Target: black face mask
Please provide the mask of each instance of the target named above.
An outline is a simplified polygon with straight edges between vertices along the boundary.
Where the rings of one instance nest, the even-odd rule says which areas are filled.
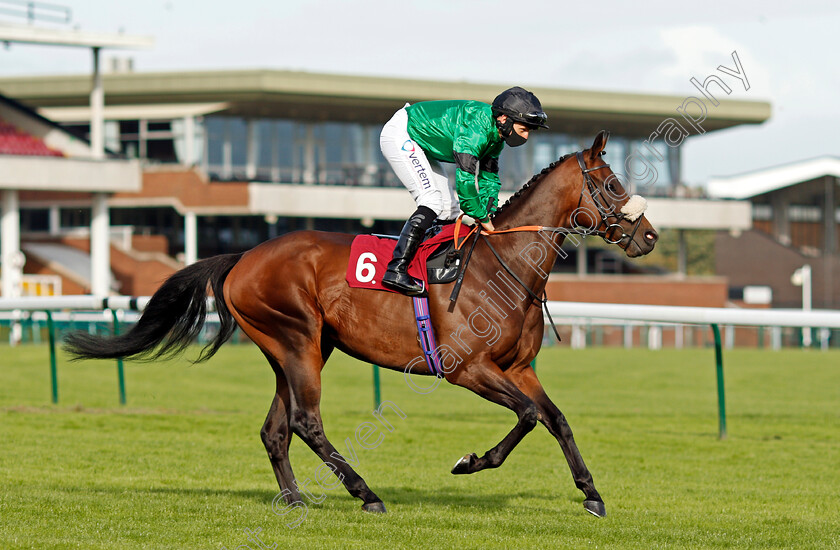
[[[507,145],[511,147],[517,147],[522,145],[526,143],[527,139],[514,131],[512,131],[508,136],[504,137],[504,140]]]
[[[527,139],[516,133],[513,127],[514,122],[512,118],[508,117],[504,123],[502,123],[496,118],[496,125],[500,132],[506,144],[511,147],[517,147],[526,143]]]

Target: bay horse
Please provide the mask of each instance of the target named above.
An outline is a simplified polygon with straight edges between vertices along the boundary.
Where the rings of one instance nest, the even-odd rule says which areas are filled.
[[[136,325],[126,334],[105,338],[79,332],[67,336],[65,348],[77,358],[128,358],[150,360],[183,352],[196,338],[205,320],[207,296],[212,289],[222,327],[196,360],[204,361],[214,354],[238,326],[263,352],[276,376],[276,392],[260,434],[286,503],[293,504],[302,501],[287,454],[293,433],[302,439],[321,460],[329,465],[351,495],[362,500],[365,511],[385,512],[384,504],[326,438],[320,413],[321,371],[334,348],[365,362],[416,375],[431,375],[424,362],[416,360],[420,349],[411,298],[399,294],[349,287],[345,277],[353,235],[302,230],[267,241],[246,252],[207,258],[174,273],[154,294]],[[534,177],[493,215],[497,234],[482,236],[470,260],[457,303],[447,299],[454,283],[429,286],[429,307],[440,350],[445,350],[444,378],[516,413],[516,426],[495,446],[482,456],[467,454],[452,468],[452,474],[468,474],[500,466],[515,446],[540,421],[559,442],[577,487],[584,493],[584,509],[597,516],[606,516],[604,503],[580,454],[565,417],[546,394],[530,364],[540,349],[545,324],[539,300],[565,237],[593,233],[622,248],[629,258],[649,253],[659,236],[641,212],[625,213],[631,199],[602,157],[609,133],[600,132],[590,149],[563,157]],[[524,223],[547,231],[525,231]]]

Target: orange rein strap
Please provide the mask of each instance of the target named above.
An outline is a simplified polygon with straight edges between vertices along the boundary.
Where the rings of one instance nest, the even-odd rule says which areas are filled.
[[[560,228],[531,225],[515,227],[510,229],[493,231],[481,230],[469,251],[464,262],[450,296],[450,302],[456,302],[470,256],[478,238],[482,235],[488,236],[490,235],[517,232],[537,232],[545,230],[555,230]],[[534,294],[533,290],[518,277],[503,260],[489,241],[485,242],[502,267],[526,290],[531,297],[541,303],[558,340],[562,341],[547,306],[547,297],[544,289],[542,298]],[[455,249],[460,251],[463,245],[476,230],[480,228],[480,225],[474,225],[461,242],[458,241],[463,218],[463,214],[457,218],[453,234]]]
[[[455,246],[455,250],[460,250],[463,245],[476,230],[480,226],[473,226],[461,242],[457,239],[459,238],[460,230],[463,224],[462,222],[463,214],[457,218],[453,236]]]
[[[547,228],[544,226],[529,225],[527,226],[523,226],[515,227],[510,229],[502,230],[489,231],[482,229],[482,233],[485,235],[501,234],[515,232],[538,232]]]
[[[538,232],[547,229],[545,226],[529,225],[516,227],[510,229],[490,231],[481,228],[481,233],[484,235],[488,235],[501,234],[515,232],[523,232],[527,231],[534,232]],[[457,218],[453,236],[456,250],[460,250],[463,245],[476,230],[480,228],[480,225],[473,226],[464,238],[459,243],[459,236],[462,223],[463,214]]]

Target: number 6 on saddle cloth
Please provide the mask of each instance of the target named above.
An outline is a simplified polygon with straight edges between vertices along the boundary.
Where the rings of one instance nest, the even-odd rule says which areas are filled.
[[[460,252],[454,248],[454,223],[441,228],[433,227],[430,232],[440,229],[437,233],[423,242],[408,269],[408,274],[418,280],[424,285],[453,282],[457,276],[460,265]],[[354,288],[363,288],[393,292],[381,285],[382,277],[391,258],[397,241],[397,236],[359,235],[352,242],[346,277],[348,284]],[[427,297],[413,297],[413,303],[419,338],[426,363],[431,373],[442,378],[444,374],[437,352],[437,345],[430,317]]]
[[[435,226],[428,232],[434,234],[423,242],[408,269],[408,274],[425,285],[452,282],[456,278],[460,264],[460,254],[454,247],[454,232],[455,224],[449,224],[442,227]],[[350,287],[395,292],[381,285],[381,281],[396,245],[397,237],[384,235],[358,235],[352,242],[346,275],[346,279]]]

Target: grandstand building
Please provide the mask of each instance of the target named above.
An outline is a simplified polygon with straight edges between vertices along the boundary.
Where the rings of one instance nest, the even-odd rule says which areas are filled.
[[[813,276],[812,306],[818,308],[840,309],[840,192],[840,157],[822,157],[709,181],[708,193],[715,198],[741,200],[751,204],[753,224],[752,230],[734,234],[722,233],[716,237],[716,272],[727,277],[735,290],[752,285],[760,285],[772,288],[774,307],[803,307],[802,291],[790,281],[792,274],[804,265],[810,265]]]
[[[97,267],[90,259],[91,246],[97,246],[90,238],[91,209],[106,203],[104,197],[120,191],[136,191],[140,189],[141,175],[140,161],[115,157],[95,158],[88,142],[79,139],[58,125],[17,102],[0,95],[0,190],[2,194],[2,212],[0,230],[2,241],[2,259],[0,269],[2,296],[74,294],[90,291]],[[83,195],[87,211],[83,242],[76,248],[61,245],[61,239],[68,237],[74,224],[72,211],[60,208],[59,203],[50,203],[44,211],[23,207],[30,197],[47,195],[70,201]],[[33,239],[29,228],[40,224],[47,228],[46,238]],[[107,263],[99,267],[107,270]]]
[[[213,254],[245,250],[269,238],[294,229],[309,228],[355,232],[396,232],[414,205],[379,152],[378,137],[382,125],[406,102],[458,98],[491,101],[506,85],[321,74],[275,70],[238,70],[165,73],[116,72],[105,74],[104,141],[107,149],[122,157],[142,162],[142,179],[138,189],[114,190],[107,198],[113,235],[112,252],[118,244],[128,254],[170,257],[136,278],[158,282],[175,267]],[[533,88],[549,116],[550,131],[534,133],[526,147],[505,150],[500,162],[504,198],[547,165],[566,153],[588,147],[599,129],[612,131],[605,159],[651,201],[648,214],[655,226],[683,231],[697,229],[749,230],[751,224],[749,203],[693,199],[681,175],[680,147],[666,145],[661,138],[669,124],[678,123],[685,97]],[[0,78],[0,92],[60,126],[65,134],[84,142],[90,137],[90,75]],[[83,233],[92,222],[88,189],[26,190],[20,194],[20,220],[24,244],[67,233]],[[745,124],[760,124],[770,117],[770,105],[764,102],[725,100],[707,112],[702,127],[709,132]],[[645,271],[614,252],[582,248],[562,270],[573,273],[641,273]],[[145,294],[145,288],[112,263],[122,293]],[[720,305],[720,280],[710,300],[687,294],[678,302],[687,305]],[[140,273],[136,265],[126,271]]]

